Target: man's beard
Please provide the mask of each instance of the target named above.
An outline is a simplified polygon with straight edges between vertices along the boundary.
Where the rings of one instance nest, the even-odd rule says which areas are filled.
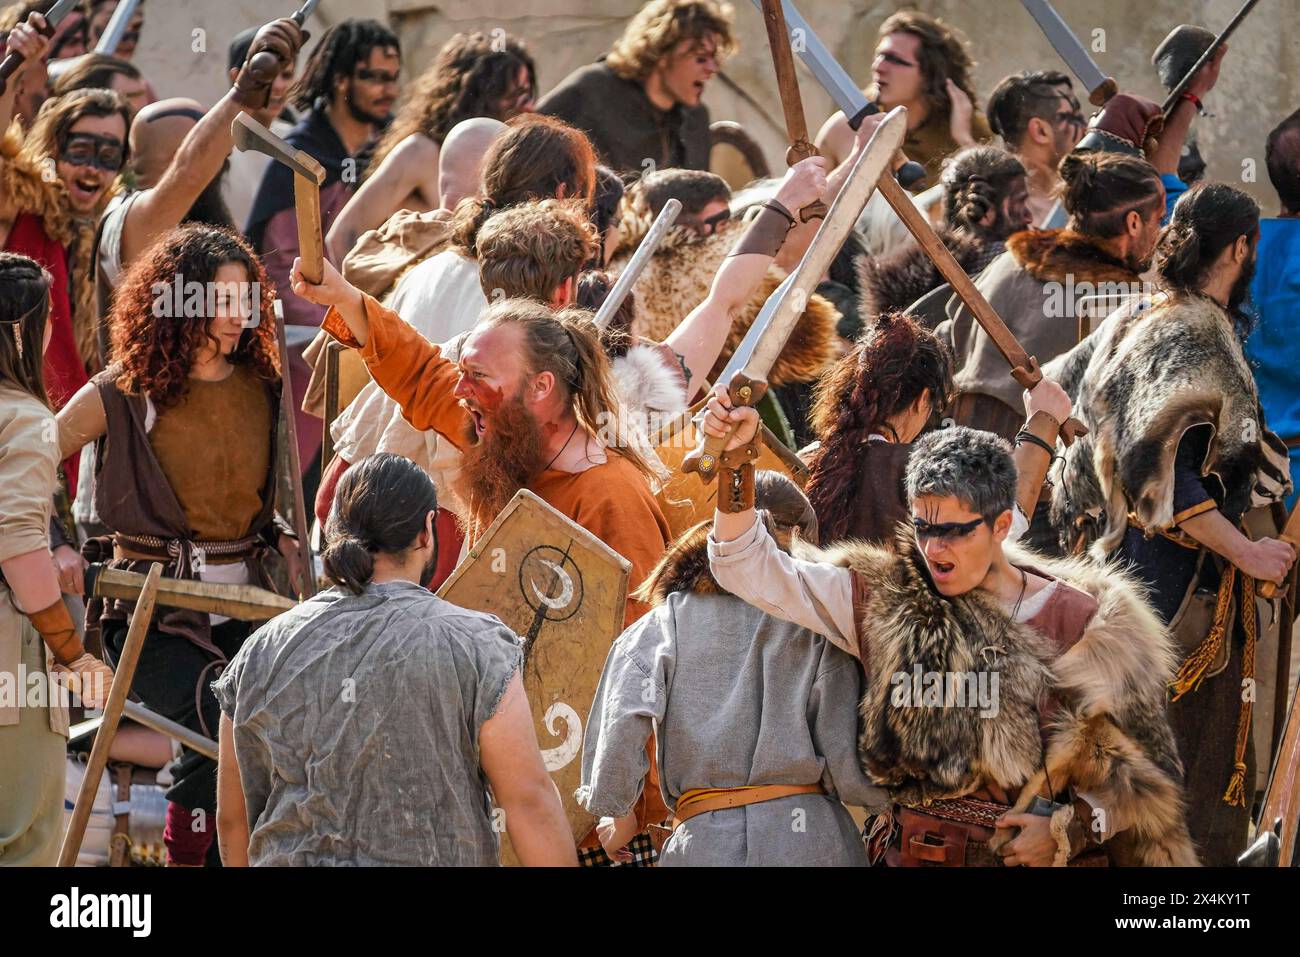
[[[1228,311],[1235,316],[1241,313],[1241,307],[1248,301],[1250,294],[1250,287],[1256,271],[1257,259],[1252,249],[1252,254],[1249,260],[1243,264],[1240,275],[1234,284],[1230,292],[1228,302]]]
[[[538,424],[528,412],[520,394],[502,402],[492,414],[487,431],[465,450],[459,476],[454,484],[455,491],[467,504],[475,517],[487,523],[496,517],[516,493],[539,475],[545,467],[542,432]]]
[[[380,116],[367,111],[358,105],[353,88],[349,86],[346,98],[346,103],[349,113],[355,121],[379,127],[385,126],[389,121],[391,113]]]

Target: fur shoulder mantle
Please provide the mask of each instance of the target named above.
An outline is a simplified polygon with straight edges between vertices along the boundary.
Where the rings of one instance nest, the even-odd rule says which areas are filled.
[[[708,294],[717,271],[746,228],[744,223],[733,220],[723,224],[713,235],[702,238],[682,227],[671,230],[634,284],[635,314],[632,331],[638,336],[662,342]],[[841,314],[829,301],[815,293],[768,377],[771,386],[776,387],[793,382],[811,382],[841,353],[835,329]],[[773,265],[748,301],[736,309],[725,347],[707,377],[712,381],[719,375],[763,305],[785,277],[784,271]],[[622,271],[648,225],[625,212],[623,223],[625,234],[610,262],[610,272]]]
[[[933,588],[909,535],[901,535],[897,551],[852,541],[823,552],[800,546],[799,556],[844,566],[856,573],[859,634],[866,676],[859,750],[865,772],[902,804],[917,804],[970,794],[993,780],[1011,794],[1036,781],[1047,757],[1056,790],[1073,787],[1102,802],[1125,837],[1115,848],[1144,862],[1195,860],[1185,828],[1181,790],[1182,768],[1165,714],[1165,685],[1178,664],[1171,639],[1136,581],[1118,568],[1081,559],[1058,560],[1008,547],[1010,561],[1054,579],[1096,605],[1078,636],[1049,635],[1014,619],[992,596],[978,591],[955,598],[942,597]]]
[[[1208,298],[1160,295],[1146,308],[1119,313],[1091,338],[1096,340],[1079,379],[1076,409],[1091,432],[1067,451],[1053,495],[1053,523],[1063,530],[1088,511],[1106,510],[1106,527],[1095,547],[1100,555],[1110,553],[1123,537],[1130,510],[1147,529],[1163,530],[1173,526],[1174,466],[1181,439],[1194,431],[1204,453],[1199,472],[1218,481],[1225,510],[1237,514],[1253,504],[1279,499],[1290,491],[1286,447],[1265,428],[1254,379],[1233,326],[1223,308]]]

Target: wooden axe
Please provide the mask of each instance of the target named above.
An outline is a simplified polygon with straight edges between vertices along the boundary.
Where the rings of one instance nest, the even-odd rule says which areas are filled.
[[[293,147],[246,113],[241,112],[232,123],[231,133],[235,146],[242,151],[258,151],[289,167],[294,173],[294,192],[301,272],[308,283],[318,285],[324,277],[324,241],[320,203],[320,187],[326,176],[323,166],[307,153]],[[300,597],[310,597],[315,594],[315,567],[307,532],[308,527],[296,430],[289,356],[283,316],[277,310],[276,321],[282,380],[281,414],[288,454],[294,523],[304,575]]]
[[[302,274],[309,283],[317,285],[323,280],[324,244],[320,203],[320,188],[326,176],[324,167],[309,154],[293,147],[246,113],[241,112],[232,123],[231,131],[234,144],[240,151],[257,151],[288,167],[294,173],[294,194]]]

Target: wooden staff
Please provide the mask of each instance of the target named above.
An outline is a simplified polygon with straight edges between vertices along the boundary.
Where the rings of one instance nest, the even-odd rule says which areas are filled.
[[[1278,538],[1288,543],[1300,552],[1300,507],[1294,508]],[[1257,594],[1266,599],[1272,599],[1277,593],[1280,587],[1277,582],[1267,581],[1260,584]],[[1292,580],[1294,576],[1288,576],[1288,580]]]
[[[160,605],[220,615],[244,621],[266,621],[295,606],[295,601],[254,585],[240,585],[164,578],[158,589],[156,601]],[[146,581],[146,575],[91,563],[85,573],[85,593],[90,597],[137,601]]]
[[[92,809],[100,780],[106,767],[112,742],[116,734],[138,662],[151,623],[157,591],[162,572],[162,565],[155,562],[150,567],[133,613],[127,635],[104,710],[103,720],[97,733],[86,770],[60,852],[58,867],[74,867]]]

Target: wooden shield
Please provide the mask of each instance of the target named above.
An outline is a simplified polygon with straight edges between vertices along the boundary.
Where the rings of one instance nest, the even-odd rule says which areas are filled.
[[[497,616],[524,640],[524,680],[545,765],[558,788],[575,840],[586,836],[596,819],[577,804],[573,794],[580,785],[582,744],[587,718],[610,646],[622,630],[631,564],[607,545],[529,491],[520,490],[438,591],[439,596],[457,605]],[[502,831],[502,863],[518,863],[506,834]]]
[[[697,474],[682,473],[680,466],[686,454],[699,444],[700,434],[691,420],[703,406],[702,402],[683,413],[653,436],[650,441],[663,464],[672,472],[672,479],[658,492],[657,499],[675,538],[701,521],[711,520],[715,510],[718,482],[703,483]],[[781,472],[791,477],[801,489],[806,484],[809,474],[805,465],[765,426],[761,426],[762,449],[755,468]]]

